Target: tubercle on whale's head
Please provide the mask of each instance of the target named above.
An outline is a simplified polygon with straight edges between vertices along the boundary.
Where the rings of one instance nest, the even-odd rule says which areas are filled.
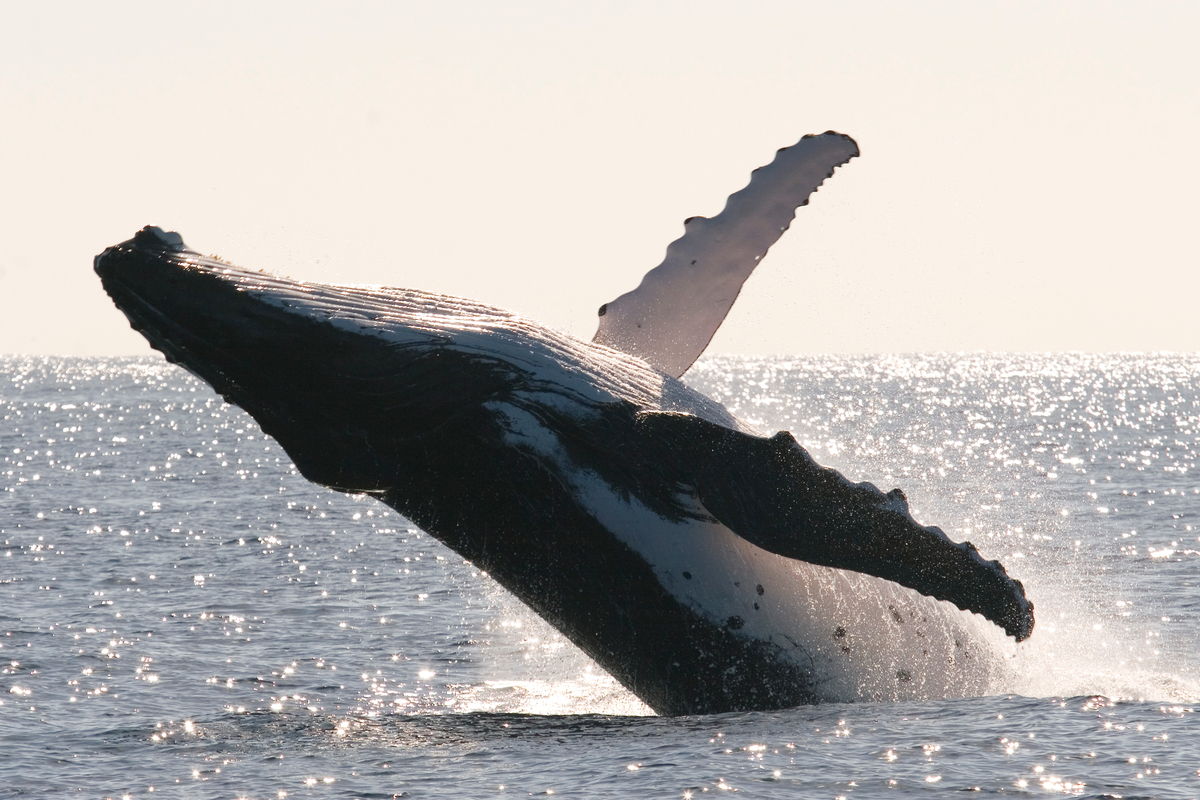
[[[93,259],[93,268],[103,281],[112,271],[112,267],[115,263],[112,257],[117,253],[134,245],[150,250],[157,250],[165,252],[190,252],[180,233],[170,231],[166,231],[156,226],[147,225],[136,233],[132,239],[117,245],[107,248]]]
[[[176,232],[166,231],[155,226],[148,225],[135,235],[135,240],[154,240],[158,245],[170,250],[182,251],[188,249],[180,234]]]

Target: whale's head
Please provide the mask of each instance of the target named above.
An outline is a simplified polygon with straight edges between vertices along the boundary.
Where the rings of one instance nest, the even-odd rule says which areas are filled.
[[[212,385],[227,400],[246,409],[285,448],[303,474],[316,482],[346,491],[380,493],[391,485],[387,466],[404,462],[396,448],[478,410],[487,400],[511,390],[514,377],[511,364],[445,345],[464,334],[463,326],[481,329],[504,322],[507,312],[414,291],[329,286],[306,283],[239,268],[188,249],[179,235],[148,226],[128,241],[109,248],[95,258],[94,266],[109,296],[154,348]]]
[[[224,398],[248,411],[286,449],[309,480],[347,491],[380,493],[392,485],[386,465],[407,461],[396,449],[479,414],[486,404],[507,400],[516,393],[559,394],[567,404],[631,403],[636,406],[673,406],[673,394],[685,394],[691,410],[734,425],[726,410],[653,369],[639,359],[550,330],[508,311],[469,300],[414,290],[310,283],[241,268],[189,249],[179,234],[148,227],[95,257],[94,266],[109,296],[154,348],[212,385]]]
[[[125,314],[134,329],[143,334],[154,348],[164,353],[168,360],[184,367],[211,383],[222,394],[238,394],[239,388],[255,382],[254,372],[273,371],[259,353],[265,352],[286,360],[284,343],[289,337],[299,344],[298,332],[304,327],[304,319],[266,301],[253,291],[256,275],[187,249],[180,234],[148,226],[127,241],[108,248],[94,259],[94,267],[110,297]],[[263,283],[269,278],[259,273]]]

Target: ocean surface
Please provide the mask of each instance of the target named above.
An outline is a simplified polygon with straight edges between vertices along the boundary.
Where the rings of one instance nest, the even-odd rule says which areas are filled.
[[[1200,355],[939,354],[703,359],[686,380],[766,432],[789,428],[819,461],[886,489],[903,487],[916,517],[1002,560],[1036,604],[1037,629],[1016,649],[1006,681],[981,698],[833,705],[691,718],[659,718],[486,576],[383,504],[311,485],[245,412],[224,403],[206,384],[161,360],[0,357],[0,797],[193,798],[663,797],[857,798],[962,795],[1196,798],[1200,783]]]

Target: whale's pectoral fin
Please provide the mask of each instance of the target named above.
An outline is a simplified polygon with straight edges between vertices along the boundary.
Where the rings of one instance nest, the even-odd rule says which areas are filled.
[[[694,217],[685,221],[685,234],[669,245],[664,261],[645,275],[638,287],[601,306],[596,342],[639,357],[671,376],[680,377],[702,353],[725,318],[745,282],[767,251],[789,227],[796,212],[836,169],[860,153],[851,137],[831,131],[818,135],[806,135],[795,145],[779,150],[773,162],[754,171],[749,185],[730,196],[723,211],[712,218]]]
[[[825,566],[855,571],[880,577],[986,617],[1020,641],[1029,637],[1034,626],[1033,608],[1020,582],[1009,577],[999,561],[985,561],[970,542],[954,543],[939,528],[920,526],[910,515],[903,493],[898,488],[885,494],[869,483],[851,483],[837,471],[819,466],[787,431],[768,438],[749,435],[689,415],[661,412],[639,413],[637,425],[646,435],[639,439],[662,450],[658,457],[669,460],[683,484],[691,485],[707,511],[736,534],[769,552]]]

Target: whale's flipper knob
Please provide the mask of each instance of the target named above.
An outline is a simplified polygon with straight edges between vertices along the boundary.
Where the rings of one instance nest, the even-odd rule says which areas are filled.
[[[164,230],[155,226],[146,226],[135,235],[134,240],[164,249],[178,251],[187,249],[186,244],[179,233]]]

